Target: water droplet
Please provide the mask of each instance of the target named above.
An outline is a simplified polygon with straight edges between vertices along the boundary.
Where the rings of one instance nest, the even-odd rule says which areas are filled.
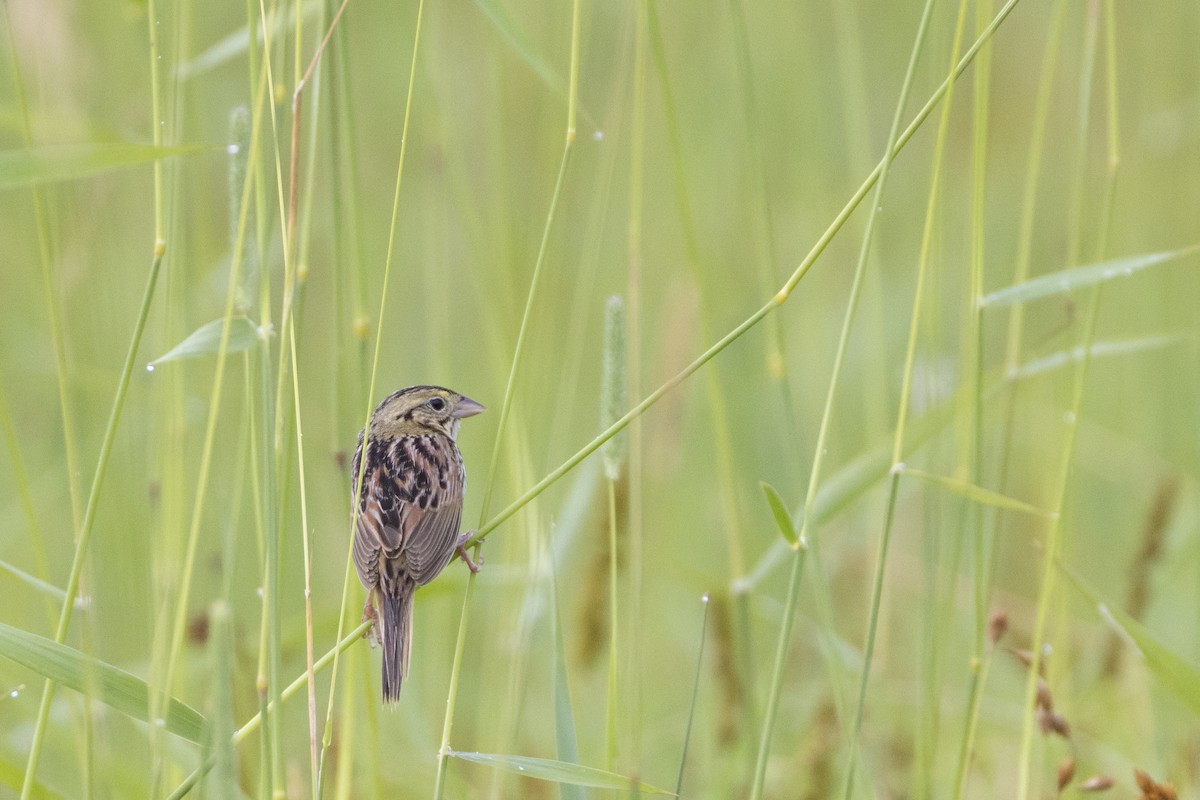
[[[237,155],[240,151],[240,144],[234,143],[227,146],[227,153],[230,155]]]
[[[707,604],[710,600],[710,596],[707,592],[703,594],[701,599],[703,603]]]
[[[262,587],[258,587],[256,590],[257,596],[261,599],[264,595],[264,591]]]
[[[146,368],[147,372],[151,373],[155,371],[155,366],[152,362],[151,364],[147,364]]]
[[[1065,423],[1070,424],[1074,424],[1076,418],[1074,412],[1070,411],[1066,411],[1063,416]]]
[[[18,689],[14,689],[10,691],[9,696],[12,698],[17,698],[19,695],[19,691]]]
[[[604,132],[601,130],[596,130],[593,134],[593,139],[598,142],[603,141],[605,136]]]

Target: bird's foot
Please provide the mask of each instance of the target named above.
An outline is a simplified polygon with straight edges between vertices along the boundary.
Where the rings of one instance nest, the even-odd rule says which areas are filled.
[[[368,640],[372,649],[376,647],[378,640],[376,629],[378,625],[378,615],[373,602],[374,596],[374,592],[369,593],[363,610],[362,621],[372,623],[362,635]]]
[[[472,574],[477,574],[480,570],[480,568],[484,560],[480,557],[478,563],[471,558],[466,549],[466,544],[471,540],[476,531],[472,530],[461,534],[458,539],[456,545],[456,553],[464,562]]]

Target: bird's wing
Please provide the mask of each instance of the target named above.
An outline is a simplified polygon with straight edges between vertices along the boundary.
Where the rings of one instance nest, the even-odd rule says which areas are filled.
[[[413,478],[402,513],[404,517],[403,562],[410,577],[419,585],[427,583],[437,576],[452,558],[459,533],[464,489],[464,476],[461,460],[452,440],[445,436],[432,435],[402,438],[397,449],[404,448]]]
[[[353,556],[361,579],[368,586],[379,586],[386,592],[395,581],[405,578],[421,585],[432,580],[452,558],[458,533],[463,493],[463,477],[461,463],[451,441],[442,436],[400,437],[387,444],[374,442],[369,445]]]

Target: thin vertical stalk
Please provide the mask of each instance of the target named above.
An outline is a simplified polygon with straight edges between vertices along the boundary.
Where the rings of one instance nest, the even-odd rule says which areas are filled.
[[[1037,221],[1037,188],[1045,146],[1046,130],[1054,84],[1054,79],[1067,1],[1058,0],[1048,31],[1042,66],[1042,72],[1031,127],[1030,151],[1023,189],[1022,210],[1012,283],[1020,283],[1028,279],[1032,260],[1034,227]],[[1023,330],[1024,305],[1013,304],[1009,314],[1005,366],[1005,373],[1011,377],[1019,365]],[[1012,429],[1009,421],[1007,428]]]
[[[626,290],[628,335],[626,339],[627,391],[630,398],[641,395],[642,223],[645,149],[646,59],[647,21],[645,3],[638,3],[635,22],[630,131]],[[628,617],[632,621],[629,652],[631,712],[632,720],[629,745],[633,771],[641,773],[643,689],[640,668],[643,636],[642,609],[644,590],[644,560],[642,427],[640,421],[633,421],[628,432],[628,459],[626,508],[629,549],[629,578],[631,582]]]
[[[313,643],[312,582],[312,564],[308,515],[301,407],[296,346],[294,318],[287,328],[292,365],[292,390],[294,406],[295,435],[300,503],[304,575],[305,640],[306,664],[308,679],[307,684],[312,792],[314,799],[320,795],[320,787],[318,763],[318,731],[317,727]]]
[[[571,50],[569,75],[567,121],[564,147],[533,271],[507,381],[487,476],[480,516],[480,525],[486,519],[494,487],[501,445],[515,390],[515,382],[523,358],[525,341],[538,290],[549,239],[576,136],[577,100],[580,44],[581,0],[574,0],[572,8]],[[469,619],[470,599],[473,593],[476,575],[473,571],[469,576],[463,602],[453,659],[433,795],[439,800],[443,796],[458,687]],[[476,537],[473,543],[477,553],[482,539]]]
[[[399,216],[400,197],[407,151],[408,134],[415,86],[415,76],[420,48],[420,39],[424,17],[424,0],[419,0],[414,24],[413,47],[410,63],[410,72],[406,91],[400,150],[398,158],[382,283],[379,292],[379,306],[369,381],[362,416],[362,430],[366,432],[370,422],[377,378],[394,256]],[[332,741],[333,713],[339,667],[339,651],[333,654],[328,703],[319,762],[323,764]],[[353,573],[352,565],[353,547],[347,549],[344,571],[342,598],[338,616],[338,640],[344,631]],[[351,478],[354,483],[351,498],[358,498],[362,488],[366,459],[360,459],[359,473]],[[350,542],[356,534],[360,503],[351,501]],[[369,626],[361,625],[359,629],[367,630]]]
[[[953,98],[958,59],[966,17],[967,2],[960,3],[955,29],[946,94],[941,113],[932,159],[932,173],[917,269],[917,274],[900,396],[900,402],[893,444],[891,477],[884,525],[879,542],[870,605],[867,635],[852,732],[852,746],[844,784],[843,797],[848,800],[852,797],[859,743],[876,640],[888,555],[896,508],[903,454],[904,438],[912,392],[917,342],[921,326],[921,315],[940,194],[940,182]]]
[[[304,15],[298,7],[296,11],[294,80],[292,130],[289,169],[289,194],[284,235],[285,281],[281,319],[288,336],[288,357],[280,354],[279,379],[282,384],[285,373],[291,373],[300,493],[304,583],[306,662],[309,673],[308,689],[311,789],[314,800],[321,794],[316,709],[316,686],[313,677],[312,566],[307,507],[305,468],[298,375],[299,367],[296,347],[295,324],[297,295],[306,277],[307,267],[300,255],[301,248],[307,251],[307,235],[301,244],[297,245],[298,207],[303,92],[309,82],[314,80],[313,93],[319,90],[317,66],[349,0],[343,0],[312,57],[306,71],[301,75],[302,22]],[[311,136],[309,147],[305,206],[307,211],[311,203],[316,136]],[[305,213],[303,223],[304,230],[307,234],[310,214]],[[319,104],[315,101],[312,106],[315,124]],[[276,399],[280,402],[283,394],[281,385]],[[275,424],[282,424],[278,416]]]
[[[817,437],[802,516],[784,608],[784,615],[776,647],[774,667],[760,735],[753,782],[750,797],[755,800],[762,797],[774,723],[778,712],[783,679],[798,600],[801,574],[810,544],[815,548],[816,534],[812,515],[820,482],[828,434],[832,420],[841,373],[862,290],[863,278],[869,258],[874,233],[900,131],[900,125],[914,78],[916,65],[923,50],[935,0],[927,0],[921,17],[893,116],[873,198],[869,211],[836,351]]]
[[[970,331],[967,340],[971,344],[964,374],[969,374],[974,383],[968,417],[972,427],[966,458],[971,482],[978,487],[984,485],[983,469],[984,435],[983,421],[985,344],[982,309],[978,303],[983,294],[985,263],[985,197],[991,67],[991,53],[989,47],[981,51],[975,72],[974,95],[971,218],[971,266],[967,300]],[[986,520],[982,504],[972,504],[970,526],[973,541],[972,564],[974,611],[974,634],[968,684],[966,717],[961,738],[954,785],[955,800],[964,798],[985,685],[992,661],[992,651],[987,638],[988,605],[991,581],[990,561],[992,542],[989,529],[996,512],[990,511]],[[991,12],[991,0],[984,0],[976,6],[977,25],[982,25]]]
[[[1066,428],[1055,493],[1054,516],[1046,535],[1043,569],[1030,648],[1031,656],[1024,697],[1024,720],[1019,754],[1016,798],[1026,800],[1030,794],[1036,692],[1043,662],[1050,604],[1055,592],[1059,558],[1066,534],[1064,516],[1084,391],[1091,361],[1103,284],[1098,284],[1090,291],[1081,345],[1082,353],[1075,370],[1070,409],[1065,416]],[[1078,146],[1074,176],[1077,208],[1071,213],[1073,253],[1077,260],[1081,250],[1082,230],[1082,194],[1090,115],[1092,84],[1099,33],[1100,0],[1089,0],[1084,55],[1080,78],[1079,112],[1077,118]],[[1107,63],[1106,82],[1108,154],[1105,193],[1097,235],[1097,258],[1105,258],[1120,159],[1116,75],[1115,21],[1112,4],[1107,3],[1105,42]]]
[[[618,658],[619,654],[618,591],[617,513],[616,498],[616,480],[610,477],[606,480],[607,488],[608,537],[609,559],[609,607],[610,623],[606,707],[606,767],[610,772],[615,771],[618,754]]]

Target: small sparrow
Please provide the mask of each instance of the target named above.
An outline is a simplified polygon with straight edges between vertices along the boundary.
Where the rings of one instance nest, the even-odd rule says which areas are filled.
[[[409,666],[414,590],[436,578],[457,552],[473,572],[478,570],[463,547],[473,534],[459,531],[465,485],[465,469],[455,441],[462,419],[483,412],[484,406],[456,392],[436,386],[413,386],[391,394],[373,411],[368,430],[360,433],[352,463],[352,494],[362,472],[353,555],[359,578],[368,590],[363,620],[375,620],[382,651],[382,692],[384,703],[396,703]],[[382,621],[376,616],[375,595],[381,599]]]

